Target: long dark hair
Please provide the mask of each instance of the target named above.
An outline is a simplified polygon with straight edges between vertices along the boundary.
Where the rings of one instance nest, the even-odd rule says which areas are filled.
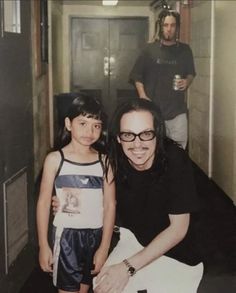
[[[160,40],[163,39],[163,25],[164,21],[167,16],[172,16],[175,18],[176,22],[176,36],[175,34],[176,42],[180,41],[179,40],[180,28],[180,14],[177,12],[178,11],[165,9],[161,11],[156,22],[155,27],[155,31],[156,33],[158,29],[158,36]]]
[[[110,124],[109,133],[109,143],[108,154],[106,164],[110,166],[114,174],[115,180],[118,176],[121,180],[121,176],[125,181],[128,175],[127,172],[127,158],[124,153],[121,146],[117,140],[117,136],[120,132],[120,122],[123,115],[130,112],[135,111],[141,111],[141,110],[150,112],[152,114],[154,123],[154,129],[156,134],[157,142],[157,146],[155,152],[155,162],[158,160],[158,168],[161,172],[165,170],[166,163],[165,146],[167,140],[165,132],[165,125],[160,111],[158,107],[152,102],[144,99],[138,98],[133,98],[135,99],[130,99],[123,103],[118,106],[114,114]]]
[[[96,98],[85,94],[78,94],[73,100],[69,106],[64,118],[68,117],[71,121],[75,118],[80,115],[100,120],[102,121],[102,131],[99,140],[94,143],[93,146],[96,150],[102,153],[106,152],[107,130],[107,116],[104,111],[102,103]],[[61,148],[68,144],[71,140],[71,134],[66,128],[64,124],[59,131],[57,149]]]

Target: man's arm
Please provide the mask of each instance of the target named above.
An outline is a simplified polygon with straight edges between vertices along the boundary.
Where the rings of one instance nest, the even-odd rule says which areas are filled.
[[[194,76],[190,74],[189,75],[188,74],[186,78],[187,82],[187,88],[190,86],[194,78]]]
[[[128,262],[138,271],[160,257],[165,253],[182,241],[188,231],[190,215],[188,214],[169,215],[170,225],[153,239],[151,243],[137,253],[132,256],[127,257]],[[107,293],[112,292],[112,289],[115,288],[117,293],[121,293],[129,280],[129,276],[127,272],[127,268],[123,262],[102,268],[101,272],[98,275],[96,282],[98,284],[94,291],[94,292],[99,293]]]
[[[135,255],[129,258],[130,261],[134,267],[138,270],[150,263],[154,260],[158,258],[182,241],[188,231],[190,216],[189,214],[180,214],[178,215],[169,215],[170,225],[158,235],[154,238],[152,242],[141,251]]]
[[[140,98],[141,98],[145,99],[150,100],[150,99],[146,94],[144,87],[144,84],[142,82],[138,81],[135,82],[135,87],[136,87],[139,97]]]
[[[148,57],[145,50],[144,50],[137,59],[131,71],[129,76],[129,80],[136,88],[139,98],[142,98],[150,100],[145,91],[144,84],[144,77],[147,60]]]
[[[185,79],[182,79],[182,85],[180,85],[180,90],[182,90],[184,91],[188,89],[191,84],[193,80],[196,75],[195,66],[194,62],[193,53],[189,45],[187,45],[186,55],[185,59],[184,64],[185,69],[186,77]]]

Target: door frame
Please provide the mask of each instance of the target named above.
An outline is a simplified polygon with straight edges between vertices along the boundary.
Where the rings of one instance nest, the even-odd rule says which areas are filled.
[[[69,43],[68,41],[69,47],[69,53],[70,51],[69,58],[69,92],[71,91],[72,85],[72,64],[71,60],[72,52],[72,46],[71,42],[72,36],[71,37],[72,27],[72,19],[76,18],[81,19],[93,19],[110,20],[118,19],[116,20],[127,19],[138,19],[147,20],[148,30],[148,35],[150,35],[150,20],[148,16],[91,16],[93,17],[87,16],[83,16],[71,15],[69,18],[69,34],[68,32],[69,38]]]
[[[81,17],[75,16],[70,18],[70,92],[76,92],[80,90],[80,86],[77,91],[77,86],[81,85],[81,91],[93,91],[93,87],[89,82],[89,77],[86,83],[86,68],[84,72],[83,70],[86,66],[82,57],[83,51],[82,44],[77,45],[77,41],[83,36],[80,34],[84,32],[89,33],[90,29],[94,34],[99,34],[102,39],[98,48],[93,48],[91,52],[92,56],[97,51],[97,57],[99,61],[99,67],[94,67],[95,72],[100,75],[100,78],[95,83],[101,92],[101,97],[108,113],[112,113],[119,102],[117,94],[116,87],[120,84],[124,90],[130,90],[135,92],[135,89],[129,84],[128,79],[127,67],[124,71],[125,75],[120,72],[125,64],[130,64],[130,71],[132,68],[132,64],[145,46],[147,42],[149,23],[149,19],[146,17],[136,17],[131,16],[125,17]],[[123,62],[121,67],[117,64],[115,71],[119,70],[115,76],[109,74],[103,76],[104,68],[101,68],[101,60],[107,56],[110,58],[114,53],[118,56],[122,56]],[[132,50],[127,48],[123,50],[120,47],[120,42],[122,42],[121,34],[126,34],[126,29],[129,34],[135,35],[138,43]],[[88,32],[84,27],[89,27]],[[85,51],[85,54],[90,54],[90,52]],[[79,66],[85,66],[80,70]],[[92,79],[92,80],[96,79],[96,74]],[[77,77],[75,80],[74,75],[75,73]],[[115,48],[112,44],[116,43]],[[75,56],[75,47],[77,52]],[[76,56],[76,60],[72,59]],[[101,75],[100,74],[100,70],[102,70]]]

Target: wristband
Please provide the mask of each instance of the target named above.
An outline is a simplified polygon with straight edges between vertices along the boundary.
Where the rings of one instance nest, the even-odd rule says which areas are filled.
[[[124,259],[123,262],[127,268],[127,273],[130,275],[128,276],[132,276],[136,273],[136,269],[129,263],[127,259]]]

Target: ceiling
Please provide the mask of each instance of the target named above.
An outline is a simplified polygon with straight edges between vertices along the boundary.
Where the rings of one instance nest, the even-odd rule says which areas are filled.
[[[152,0],[138,0],[140,1],[132,0],[119,0],[118,2],[118,6],[148,6],[154,1]],[[62,3],[65,5],[74,5],[78,4],[79,5],[102,5],[102,0],[62,0]]]
[[[163,7],[164,4],[167,4],[171,6],[169,7],[175,7],[177,0],[118,0],[118,2],[117,6],[142,6],[144,7],[151,6],[154,8]],[[62,1],[60,2],[64,4],[62,5],[85,5],[98,6],[102,6],[102,0],[56,0],[58,1]],[[180,1],[182,0],[178,0]]]

